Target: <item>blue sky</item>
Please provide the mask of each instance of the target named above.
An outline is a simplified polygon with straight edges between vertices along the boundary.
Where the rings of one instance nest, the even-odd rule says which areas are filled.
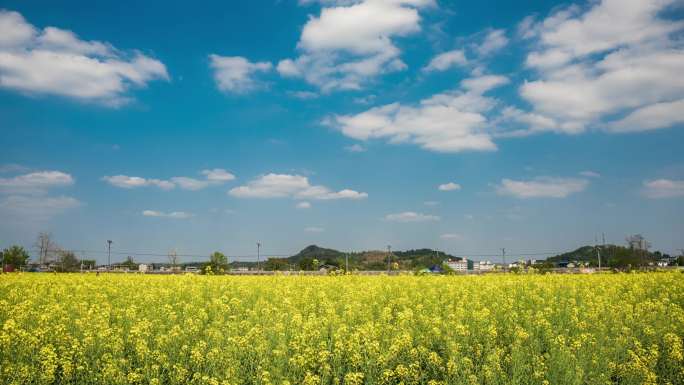
[[[604,231],[609,242],[622,244],[628,234],[641,233],[658,249],[673,253],[683,246],[684,215],[684,79],[684,23],[681,2],[663,0],[567,2],[522,1],[472,2],[417,0],[312,0],[193,3],[143,2],[72,2],[2,1],[0,17],[0,248],[16,243],[30,247],[39,231],[49,231],[62,247],[104,251],[106,239],[113,239],[115,250],[160,253],[176,248],[179,253],[205,255],[217,249],[231,255],[252,256],[259,240],[266,255],[291,254],[311,243],[346,250],[431,247],[460,255],[497,255],[504,246],[512,257],[565,250],[591,243]]]

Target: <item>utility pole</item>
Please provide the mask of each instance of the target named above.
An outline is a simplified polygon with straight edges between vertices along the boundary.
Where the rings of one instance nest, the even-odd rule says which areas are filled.
[[[506,263],[505,250],[505,249],[506,248],[502,248],[502,253],[503,267],[505,273],[507,269]]]
[[[597,253],[598,259],[598,266],[599,272],[601,269],[601,262],[600,247],[596,246]]]
[[[259,242],[257,242],[257,271],[261,270],[260,269],[260,249],[261,243]]]
[[[108,271],[112,270],[111,269],[111,248],[112,240],[107,240],[108,248]]]
[[[387,248],[388,252],[387,261],[387,273],[389,276],[390,272],[391,256],[391,245],[388,245]]]
[[[346,253],[345,256],[345,273],[349,272],[349,253]]]

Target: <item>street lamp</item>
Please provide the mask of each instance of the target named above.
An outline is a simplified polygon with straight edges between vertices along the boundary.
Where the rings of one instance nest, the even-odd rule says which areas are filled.
[[[111,269],[111,248],[112,240],[107,240],[108,248],[108,271],[112,270]]]

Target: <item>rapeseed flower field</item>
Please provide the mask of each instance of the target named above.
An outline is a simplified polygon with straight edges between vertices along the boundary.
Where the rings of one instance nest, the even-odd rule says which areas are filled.
[[[168,276],[109,274],[20,274],[0,274],[0,383],[10,384],[392,384],[684,384],[684,274],[666,273],[579,275],[387,276]]]

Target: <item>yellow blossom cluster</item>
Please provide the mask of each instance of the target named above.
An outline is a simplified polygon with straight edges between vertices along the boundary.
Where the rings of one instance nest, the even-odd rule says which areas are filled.
[[[684,273],[573,275],[409,276],[172,276],[105,274],[17,274],[0,274],[0,384],[254,384],[267,385],[324,384],[345,385],[380,384],[684,384]]]

